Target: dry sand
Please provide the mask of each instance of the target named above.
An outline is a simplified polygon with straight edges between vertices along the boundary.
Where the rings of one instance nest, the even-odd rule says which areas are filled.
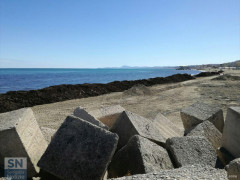
[[[38,122],[41,127],[45,127],[57,129],[68,115],[72,113],[77,106],[81,106],[90,111],[91,110],[97,109],[102,106],[107,106],[119,104],[127,110],[138,114],[148,118],[153,118],[160,112],[180,128],[183,129],[183,127],[180,116],[180,110],[185,107],[199,101],[209,104],[213,104],[217,105],[223,109],[225,116],[227,107],[232,106],[240,106],[240,81],[226,80],[211,80],[217,76],[210,77],[205,77],[178,83],[163,85],[156,85],[148,88],[149,90],[139,87],[139,89],[129,90],[124,92],[112,93],[95,97],[84,98],[80,99],[71,100],[49,104],[35,106],[32,108],[36,116]],[[240,76],[240,70],[228,70],[223,73],[236,76]]]

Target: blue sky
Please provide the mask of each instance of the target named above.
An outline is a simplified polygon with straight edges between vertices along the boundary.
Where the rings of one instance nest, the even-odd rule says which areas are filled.
[[[199,64],[212,63],[221,63],[240,59],[240,0],[117,0],[84,0],[0,0],[0,67],[50,67],[78,68],[101,67],[116,67],[124,65],[135,66],[165,66]]]

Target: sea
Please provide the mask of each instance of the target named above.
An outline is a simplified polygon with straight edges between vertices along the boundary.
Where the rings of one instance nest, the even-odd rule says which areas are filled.
[[[182,74],[186,73],[193,75],[200,73],[199,71],[195,70],[179,70],[167,68],[136,68],[126,69],[122,68],[92,69],[70,69],[48,68],[0,68],[0,94],[5,93],[9,91],[16,91],[21,90],[26,91],[39,89],[55,85],[66,84],[73,84],[96,83],[108,83],[114,81],[132,80],[145,79],[159,77],[164,77],[179,73]]]

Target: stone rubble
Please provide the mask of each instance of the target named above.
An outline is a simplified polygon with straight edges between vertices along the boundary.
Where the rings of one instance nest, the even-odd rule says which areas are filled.
[[[73,114],[68,116],[58,130],[56,130],[46,127],[39,128],[31,108],[25,108],[0,114],[0,177],[3,177],[4,157],[27,157],[27,168],[28,178],[40,179],[101,180],[111,178],[118,180],[133,180],[137,179],[146,180],[169,179],[185,180],[210,179],[218,180],[233,179],[240,180],[240,107],[229,107],[227,113],[225,125],[222,110],[214,106],[198,102],[181,110],[181,117],[185,129],[185,133],[179,129],[170,121],[160,113],[152,120],[140,116],[134,113],[127,111],[119,105],[110,107],[105,107],[89,112],[78,106],[74,111]],[[39,167],[41,168],[40,174]]]

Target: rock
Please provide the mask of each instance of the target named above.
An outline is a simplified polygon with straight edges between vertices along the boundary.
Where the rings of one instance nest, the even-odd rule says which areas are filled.
[[[33,176],[39,172],[39,168],[36,164],[46,149],[47,148],[47,144],[35,118],[35,117],[31,108],[25,108],[13,111],[5,113],[0,114],[0,167],[4,167],[4,157],[27,157],[27,175],[29,178]]]
[[[41,130],[43,135],[45,139],[48,144],[50,143],[53,137],[56,132],[56,130],[51,128],[45,127],[41,127]]]
[[[115,154],[109,167],[109,177],[120,177],[129,174],[133,175],[136,174],[143,174],[153,172],[157,172],[162,169],[172,169],[173,167],[172,163],[170,159],[166,150],[160,146],[156,144],[145,138],[138,135],[134,135],[129,141],[126,146],[125,146],[121,149]]]
[[[185,130],[186,134],[187,133],[197,125],[207,120],[213,123],[218,130],[222,133],[223,131],[224,124],[223,111],[219,108],[212,105],[208,105],[203,103],[198,102],[194,104],[181,110],[181,112],[180,112],[183,123]]]
[[[80,107],[78,107],[74,110],[73,115],[87,121],[88,122],[98,126],[107,130],[110,129],[107,126],[100,121],[96,119],[86,111],[86,110],[79,106]]]
[[[163,146],[165,145],[166,140],[162,137],[160,133],[155,126],[151,125],[151,121],[134,113],[126,111],[124,111],[119,117],[111,129],[111,131],[118,134],[119,136],[118,149],[122,148],[125,144],[126,145],[130,138],[135,135],[139,135],[143,137],[147,138],[152,141]]]
[[[227,113],[224,130],[223,133],[222,141],[223,147],[229,151],[235,158],[239,158],[240,156],[240,107],[230,107],[229,109],[228,107]]]
[[[116,120],[123,111],[125,111],[125,109],[119,105],[113,105],[115,106],[111,106],[103,107],[99,109],[92,111],[90,111],[90,114],[94,116],[94,117],[98,119],[110,128],[111,128],[113,124],[114,124]]]
[[[180,168],[168,170],[161,170],[155,173],[141,174],[130,176],[123,177],[119,178],[114,178],[110,180],[160,180],[164,179],[179,180],[201,180],[199,179],[206,180],[228,180],[226,171],[222,169],[216,169],[212,167],[206,166],[197,165],[191,166],[185,166]]]
[[[226,166],[226,168],[229,180],[240,180],[240,158],[238,158],[234,160],[229,163],[230,164]]]
[[[153,119],[152,125],[156,127],[159,131],[163,137],[164,138],[167,140],[169,138],[175,137],[179,137],[184,135],[184,132],[181,130],[174,124],[164,116],[160,113],[158,113],[154,120]]]
[[[76,117],[72,116],[68,116],[64,122],[57,131],[54,137],[43,155],[38,163],[39,167],[44,170],[62,179],[73,179],[83,180],[89,179],[94,180],[98,180],[103,178],[109,164],[114,153],[116,149],[118,140],[118,136],[104,129],[94,125],[86,121]]]
[[[212,145],[215,150],[217,150],[217,148],[221,147],[221,141],[222,135],[218,129],[210,122],[208,121],[204,121],[204,122],[196,126],[191,132],[186,135],[189,136],[203,136],[207,138]]]
[[[217,157],[216,153],[209,141],[204,137],[190,136],[187,136],[183,137],[175,137],[167,140],[167,148],[169,151],[171,157],[175,166],[176,167],[180,167],[188,165],[192,165],[196,164],[207,165],[214,167],[216,163]]]

